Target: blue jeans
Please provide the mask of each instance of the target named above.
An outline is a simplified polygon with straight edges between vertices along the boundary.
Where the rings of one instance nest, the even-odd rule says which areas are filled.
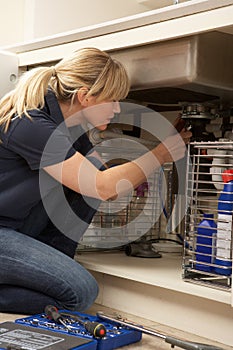
[[[89,272],[71,258],[58,250],[29,236],[8,228],[0,228],[0,311],[27,314],[42,313],[46,305],[50,304],[59,308],[82,311],[88,308],[94,301],[98,294],[98,287],[96,282]]]
[[[52,223],[49,219],[41,201],[31,212],[27,219],[18,231],[5,227],[0,227],[0,312],[8,312],[26,314],[34,314],[43,312],[46,305],[50,304],[62,309],[66,309],[79,311],[83,311],[92,305],[98,294],[98,284],[90,273],[73,259],[76,249],[77,243],[60,232]],[[77,213],[85,224],[80,230],[79,235],[81,237],[88,226],[100,202],[93,199],[91,207],[88,205],[82,197],[78,194],[68,190],[66,196],[73,211]],[[69,221],[65,213],[63,213],[69,227]],[[59,203],[55,202],[55,209],[59,208]]]

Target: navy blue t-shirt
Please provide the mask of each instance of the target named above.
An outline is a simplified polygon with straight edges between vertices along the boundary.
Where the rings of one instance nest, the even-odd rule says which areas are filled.
[[[68,130],[64,123],[64,119],[57,100],[53,92],[49,91],[45,98],[45,105],[43,109],[33,110],[29,112],[31,119],[25,116],[12,118],[10,126],[6,133],[0,129],[0,138],[2,142],[0,144],[0,226],[6,226],[15,229],[19,228],[27,217],[32,209],[41,199],[39,184],[39,172],[43,167],[61,162],[66,159],[70,158],[77,151],[84,155],[91,151],[92,145],[81,126],[78,126]],[[54,179],[44,172],[48,179],[48,191],[58,186],[58,182]]]

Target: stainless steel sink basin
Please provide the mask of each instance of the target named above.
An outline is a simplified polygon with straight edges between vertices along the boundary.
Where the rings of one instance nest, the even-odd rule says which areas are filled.
[[[205,33],[164,42],[123,49],[112,53],[112,56],[121,61],[127,68],[131,81],[131,92],[130,97],[135,98],[140,95],[140,100],[143,94],[145,99],[150,100],[156,97],[156,102],[164,103],[164,101],[171,103],[178,101],[183,101],[188,99],[195,100],[209,100],[218,99],[229,100],[233,101],[233,36],[223,33],[215,31],[216,32]]]

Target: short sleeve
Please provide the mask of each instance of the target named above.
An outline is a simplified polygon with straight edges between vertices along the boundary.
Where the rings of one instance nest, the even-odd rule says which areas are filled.
[[[28,164],[32,170],[41,168],[61,162],[71,157],[76,152],[72,145],[72,141],[67,128],[66,128],[64,123],[57,125],[41,113],[40,117],[30,119],[26,117],[19,119],[12,129],[8,137],[7,147],[21,156]]]

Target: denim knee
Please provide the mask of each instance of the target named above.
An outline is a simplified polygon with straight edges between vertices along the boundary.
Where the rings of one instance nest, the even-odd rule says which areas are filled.
[[[73,281],[74,283],[71,282],[73,286],[73,293],[74,298],[71,298],[69,302],[64,305],[62,305],[64,308],[69,309],[75,311],[84,311],[90,307],[95,301],[98,295],[99,291],[99,287],[97,282],[93,276],[87,271],[86,270],[85,276],[83,273],[82,280],[83,281]]]
[[[28,312],[42,312],[44,307],[49,304],[53,304],[60,308],[66,308],[72,310],[83,311],[90,307],[94,302],[98,294],[98,286],[96,281],[92,275],[81,265],[77,262],[59,251],[33,238],[10,229],[4,228],[0,228],[0,286],[3,286],[1,293],[0,308],[5,311],[17,312],[21,313]]]
[[[96,280],[95,279],[92,275],[90,275],[88,283],[86,290],[85,299],[81,304],[77,305],[80,311],[88,309],[95,301],[98,295],[99,291],[99,287]]]

